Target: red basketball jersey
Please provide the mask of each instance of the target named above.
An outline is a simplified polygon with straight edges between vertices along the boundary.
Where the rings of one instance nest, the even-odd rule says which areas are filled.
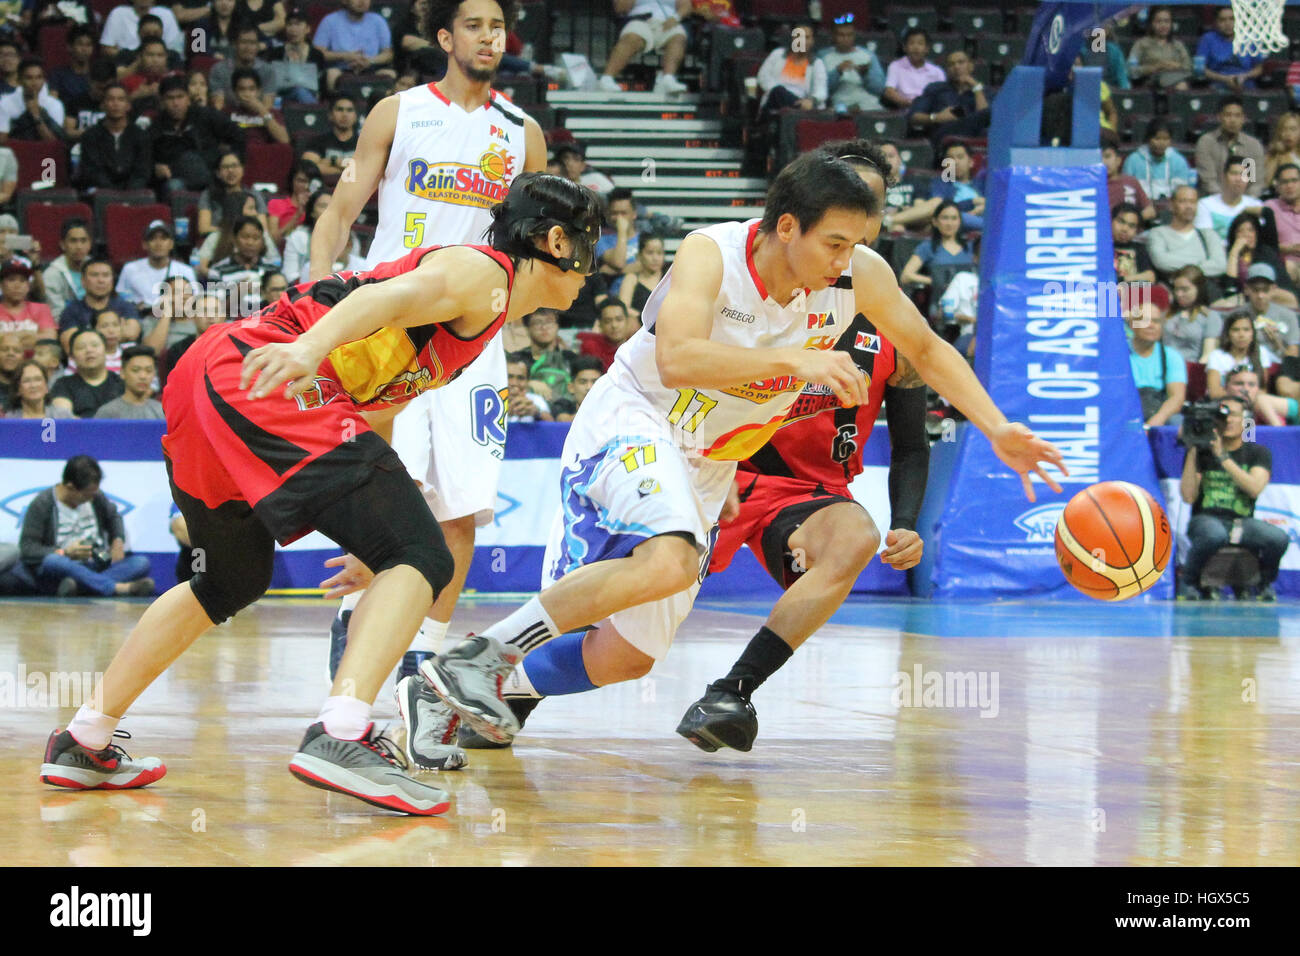
[[[896,350],[863,315],[857,314],[847,332],[840,337],[835,348],[847,352],[869,378],[869,402],[850,408],[842,408],[833,392],[827,386],[812,384],[805,386],[785,420],[767,444],[747,460],[739,464],[739,470],[800,480],[842,490],[863,470],[862,451],[878,417],[887,381],[897,368]]]
[[[407,328],[383,328],[358,341],[346,343],[333,350],[321,366],[316,383],[297,398],[301,407],[327,403],[344,393],[359,407],[366,410],[404,403],[424,391],[446,384],[483,351],[505,322],[506,313],[504,309],[489,326],[473,338],[460,338],[443,323]],[[361,272],[346,271],[291,287],[257,317],[263,322],[299,334],[310,328],[345,297],[362,286],[401,275],[417,268],[425,255],[441,247],[419,247],[400,258]],[[499,263],[507,273],[507,305],[515,275],[510,257],[487,246],[470,245]]]

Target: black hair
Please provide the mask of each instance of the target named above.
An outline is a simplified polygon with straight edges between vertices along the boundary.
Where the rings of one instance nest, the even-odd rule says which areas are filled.
[[[1232,219],[1227,232],[1226,248],[1230,249],[1236,240],[1236,235],[1242,225],[1248,222],[1253,225],[1256,231],[1256,250],[1270,248],[1276,252],[1278,248],[1278,241],[1275,218],[1271,216],[1260,216],[1258,208],[1244,210]]]
[[[62,475],[62,483],[70,484],[79,491],[101,483],[103,478],[103,471],[96,459],[89,455],[83,454],[71,457],[66,463]]]
[[[802,232],[807,232],[817,225],[832,207],[864,212],[868,217],[880,213],[880,204],[875,194],[867,186],[849,163],[814,150],[796,157],[779,172],[768,191],[760,232],[767,233],[774,232],[781,217],[786,214],[794,215]]]
[[[584,371],[590,370],[598,372],[602,375],[605,374],[605,369],[603,364],[600,359],[593,355],[584,354],[580,354],[573,359],[570,363],[570,368],[571,378],[576,379],[577,375]]]
[[[106,346],[106,341],[103,335],[96,328],[80,328],[69,337],[68,350],[69,354],[73,354],[75,349],[76,342],[82,337],[86,335],[93,335],[99,338],[101,345]]]
[[[152,37],[142,41],[137,49],[140,53],[147,47],[157,45],[162,46],[166,53],[166,43],[160,38],[156,37]]]
[[[86,220],[78,217],[72,217],[63,221],[60,231],[60,240],[66,239],[70,231],[76,228],[81,228],[86,230],[89,235],[91,233],[90,226]]]
[[[889,163],[879,145],[864,139],[849,139],[822,144],[817,151],[847,162],[856,169],[868,168],[880,175],[887,188],[896,184],[896,179],[891,171]]]
[[[961,209],[955,201],[950,199],[940,202],[931,215],[932,222],[937,222],[938,217],[945,209],[950,208],[956,209],[960,217]],[[943,240],[936,224],[931,226],[931,242],[936,245]],[[964,223],[960,223],[954,237],[957,241],[965,244]]]
[[[97,43],[97,35],[88,25],[82,24],[74,24],[68,31],[66,35],[66,44],[70,48],[75,41],[83,36],[90,38],[93,42]]]
[[[1222,112],[1226,108],[1232,105],[1236,105],[1245,109],[1244,100],[1240,95],[1234,94],[1228,94],[1220,99],[1218,106],[1218,112]]]
[[[80,271],[84,274],[88,268],[94,265],[101,264],[109,266],[110,270],[114,272],[111,260],[105,256],[91,254],[83,263]]]
[[[531,321],[536,314],[540,312],[547,312],[554,316],[558,323],[559,314],[558,310],[550,307],[541,307],[522,317],[521,323],[526,328],[530,325]]]
[[[161,29],[165,28],[162,19],[158,16],[150,12],[139,18],[137,29],[137,35],[140,31],[145,25],[155,24]]]
[[[310,23],[310,19],[305,12],[305,11],[297,7],[293,7],[286,12],[285,22],[287,23],[292,20]]]
[[[314,228],[317,220],[315,213],[315,207],[317,203],[322,196],[328,196],[332,195],[332,190],[327,187],[321,187],[314,191],[309,198],[306,205],[304,215],[304,225],[310,230]]]
[[[1121,141],[1118,135],[1112,130],[1102,129],[1100,133],[1100,147],[1103,151],[1109,148],[1119,152],[1121,151]]]
[[[120,89],[129,98],[129,92],[126,88],[123,83],[117,80],[113,80],[106,83],[103,88],[103,95],[106,96],[109,91],[113,89]]]
[[[562,177],[540,172],[526,172],[517,176],[503,200],[491,210],[492,222],[486,231],[488,242],[493,248],[518,260],[532,258],[550,261],[550,253],[541,253],[534,241],[535,237],[544,236],[553,226],[560,225],[574,244],[574,259],[581,258],[577,250],[580,240],[588,242],[594,256],[594,244],[600,230],[602,219],[598,197],[594,192]]]
[[[261,79],[256,69],[245,67],[240,67],[232,71],[231,78],[231,89],[234,90],[240,80],[249,79],[253,80],[260,91],[262,86]]]
[[[247,19],[241,18],[237,24],[235,24],[230,32],[231,36],[236,39],[241,36],[251,31],[257,34],[260,41],[261,33],[257,25]]]
[[[151,360],[157,363],[157,355],[155,351],[152,347],[145,345],[134,345],[122,350],[121,358],[121,362],[123,369],[133,359],[137,357],[147,357]]]
[[[240,215],[232,224],[230,232],[232,236],[236,235],[244,228],[251,225],[257,229],[259,236],[263,236],[263,227],[261,221],[255,217]]]
[[[1222,170],[1225,173],[1234,166],[1239,166],[1244,165],[1247,161],[1246,157],[1239,155],[1230,155],[1226,157]]]
[[[18,42],[11,37],[6,37],[0,40],[0,48],[11,47],[16,51],[21,52],[21,48]]]
[[[263,291],[265,289],[270,279],[276,276],[283,278],[288,281],[287,277],[280,269],[272,269],[263,274],[261,280],[260,287]]]
[[[188,81],[186,77],[177,75],[164,77],[159,84],[159,96],[162,97],[173,91],[178,90],[185,92],[188,97]]]
[[[455,17],[464,0],[429,0],[423,21],[419,26],[425,39],[437,45],[437,35],[440,30],[452,32]],[[518,19],[519,9],[519,0],[497,0],[504,16],[506,32],[512,31]]]
[[[1144,134],[1144,142],[1149,141],[1162,131],[1169,134],[1172,139],[1172,128],[1168,121],[1159,117],[1155,117],[1147,125]]]
[[[45,66],[44,61],[38,57],[28,56],[21,59],[19,64],[18,71],[20,77],[23,72],[32,67],[39,67],[43,73],[47,72]]]
[[[1275,169],[1273,178],[1276,183],[1281,173],[1286,170],[1294,170],[1300,175],[1300,165],[1293,163],[1285,163],[1280,165]]]
[[[1171,7],[1164,5],[1155,5],[1148,8],[1147,27],[1147,35],[1154,36],[1154,20],[1157,14],[1161,12],[1169,12],[1172,18],[1172,11]]]
[[[340,101],[345,100],[352,104],[355,109],[358,99],[356,95],[345,89],[343,90],[337,90],[328,97],[329,106],[332,110]]]
[[[20,409],[22,405],[20,382],[27,368],[32,367],[38,369],[42,375],[48,389],[49,381],[49,372],[34,359],[26,359],[20,361],[14,372],[14,376],[5,396],[5,407],[12,409]],[[48,405],[49,400],[47,392],[46,402]]]
[[[920,34],[926,41],[928,47],[930,44],[930,38],[926,30],[918,26],[915,26],[908,29],[903,33],[902,40],[904,47],[912,36]]]
[[[628,306],[615,296],[610,295],[600,302],[597,310],[599,315],[606,307],[613,306],[617,306],[626,317],[629,313]]]
[[[1247,357],[1259,375],[1261,390],[1266,391],[1268,384],[1267,370],[1263,365],[1260,350],[1259,338],[1251,312],[1245,309],[1238,309],[1224,317],[1220,334],[1220,348],[1231,356],[1232,354],[1229,333],[1232,326],[1244,320],[1249,326],[1251,333],[1251,342],[1247,352]]]
[[[1135,204],[1128,202],[1121,202],[1112,207],[1111,214],[1112,221],[1125,213],[1131,213],[1138,217],[1140,223],[1141,215],[1141,211]]]
[[[632,201],[635,207],[635,201],[633,193],[631,189],[627,187],[616,187],[607,193],[605,200],[606,209],[610,208],[614,202],[625,200]]]
[[[314,182],[318,183],[321,179],[321,173],[316,163],[303,159],[299,159],[294,162],[289,173],[287,183],[287,191],[292,193],[294,178],[300,174],[305,174],[310,184]]]

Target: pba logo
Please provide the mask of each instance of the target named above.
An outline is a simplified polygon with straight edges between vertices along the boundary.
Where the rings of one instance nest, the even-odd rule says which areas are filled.
[[[494,138],[508,143],[510,140],[507,131],[494,125],[490,125],[490,135]]]
[[[880,353],[880,337],[876,334],[860,331],[856,333],[855,348],[870,353]]]
[[[828,312],[822,313],[809,313],[807,320],[807,329],[823,329],[834,325],[835,321],[833,317],[833,312]]]
[[[1015,526],[1025,533],[1027,543],[1053,543],[1056,527],[1065,508],[1065,502],[1056,502],[1038,506],[1022,513],[1014,519]]]

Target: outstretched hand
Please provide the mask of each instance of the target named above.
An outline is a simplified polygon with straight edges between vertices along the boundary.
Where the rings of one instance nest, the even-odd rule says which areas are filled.
[[[1021,477],[1025,495],[1031,503],[1037,500],[1028,474],[1037,473],[1053,492],[1062,493],[1062,487],[1044,471],[1041,462],[1051,463],[1064,474],[1069,474],[1060,451],[1051,443],[1039,438],[1024,424],[1016,422],[1008,422],[996,428],[990,438],[993,449],[999,458]]]

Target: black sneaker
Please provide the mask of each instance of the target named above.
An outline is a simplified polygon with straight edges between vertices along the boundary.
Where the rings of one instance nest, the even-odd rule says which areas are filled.
[[[706,752],[714,752],[721,747],[728,747],[743,752],[750,752],[758,731],[756,710],[747,698],[729,688],[711,684],[702,698],[690,706],[675,731]]]
[[[298,753],[291,760],[289,768],[293,775],[310,786],[346,794],[378,807],[412,815],[433,815],[445,812],[450,806],[448,793],[416,780],[405,773],[406,761],[388,738],[378,734],[372,722],[362,739],[353,741],[335,738],[326,733],[322,721],[309,726]]]
[[[504,743],[492,740],[478,733],[466,723],[462,722],[460,726],[458,744],[463,749],[504,749],[512,746],[513,740]],[[544,698],[512,697],[505,700],[515,716],[521,729],[531,713]]]
[[[333,682],[346,647],[349,622],[353,612],[345,609],[341,614],[337,614],[331,623],[330,632],[329,677],[331,682]]]

